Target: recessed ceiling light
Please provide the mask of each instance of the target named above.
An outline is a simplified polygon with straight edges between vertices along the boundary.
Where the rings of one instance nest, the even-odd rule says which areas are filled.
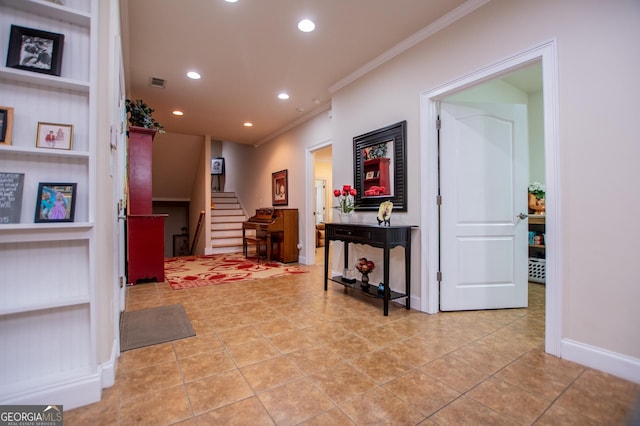
[[[286,100],[289,99],[289,95],[287,93],[283,92],[278,94],[278,98],[282,100]]]
[[[229,3],[234,3],[238,1],[239,0],[224,0]]]
[[[176,110],[172,112],[173,115],[178,116],[182,116],[185,114],[182,111]]]
[[[196,79],[196,80],[201,78],[201,76],[198,72],[192,71],[191,71],[187,73],[187,77],[191,78],[192,79]]]
[[[314,31],[315,27],[315,23],[312,21],[308,19],[302,19],[298,24],[298,29],[303,32],[310,32]]]
[[[252,127],[253,125],[254,124],[250,122],[247,122],[243,123],[243,126],[246,127]]]

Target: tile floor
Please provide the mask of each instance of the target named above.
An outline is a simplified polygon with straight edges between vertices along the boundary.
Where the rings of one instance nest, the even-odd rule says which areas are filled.
[[[640,385],[544,354],[544,285],[530,284],[530,308],[524,309],[425,314],[392,303],[388,317],[382,316],[381,301],[331,283],[328,292],[323,291],[322,266],[310,266],[308,274],[176,291],[163,282],[128,287],[127,311],[182,302],[198,335],[194,337],[122,353],[119,359],[115,386],[104,390],[101,402],[65,412],[65,425],[171,425],[368,425],[377,424],[404,425],[628,425]]]

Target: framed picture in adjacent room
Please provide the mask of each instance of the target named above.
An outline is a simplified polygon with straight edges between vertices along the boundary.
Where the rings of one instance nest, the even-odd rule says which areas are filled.
[[[288,205],[288,170],[282,170],[272,174],[272,205],[275,206],[281,205],[284,206]]]
[[[23,70],[58,76],[61,74],[62,57],[64,42],[64,35],[35,29],[12,25],[10,31],[10,35],[6,66]]]
[[[9,107],[4,107],[0,106],[0,145],[11,145],[12,141],[13,110],[13,108]]]
[[[74,220],[77,183],[39,183],[36,201],[35,223],[52,222],[73,222]]]
[[[68,150],[72,149],[73,137],[73,125],[39,122],[37,130],[36,147],[41,148]]]
[[[211,174],[214,175],[223,175],[224,173],[224,158],[212,158],[211,163]]]

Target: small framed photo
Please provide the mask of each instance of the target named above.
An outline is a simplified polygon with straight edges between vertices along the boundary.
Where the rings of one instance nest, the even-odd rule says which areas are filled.
[[[224,173],[224,158],[212,158],[211,161],[211,174],[214,175],[223,175]]]
[[[9,107],[4,107],[0,106],[0,145],[11,145],[12,141],[13,110],[13,108]]]
[[[39,183],[36,202],[35,223],[54,222],[73,222],[75,213],[76,183]]]
[[[13,25],[11,27],[9,45],[6,66],[23,70],[47,74],[51,75],[60,76],[61,70],[64,41],[64,35],[55,33]]]
[[[281,205],[285,206],[288,205],[288,170],[284,170],[272,173],[272,205],[275,206]]]
[[[372,179],[376,177],[375,175],[375,171],[368,171],[367,173],[366,171],[365,179]]]
[[[73,137],[73,125],[39,122],[37,130],[36,147],[41,148],[68,150],[72,149]]]

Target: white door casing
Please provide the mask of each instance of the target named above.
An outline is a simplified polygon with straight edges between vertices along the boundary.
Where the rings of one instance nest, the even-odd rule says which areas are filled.
[[[441,245],[440,256],[442,280],[440,290],[440,310],[457,310],[514,308],[527,306],[528,283],[527,262],[527,191],[528,169],[527,120],[526,105],[452,103],[443,101],[441,109],[440,150],[440,184],[442,200],[440,221],[441,225]]]

